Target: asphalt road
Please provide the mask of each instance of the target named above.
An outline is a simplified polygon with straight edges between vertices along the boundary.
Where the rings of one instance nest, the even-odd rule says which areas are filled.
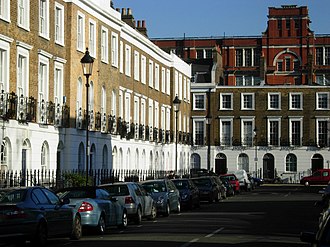
[[[300,231],[317,230],[317,219],[321,209],[314,206],[314,202],[321,198],[317,192],[319,187],[311,187],[307,188],[299,185],[276,185],[270,186],[264,185],[251,192],[246,192],[219,202],[211,204],[203,201],[201,208],[188,211],[184,210],[179,214],[172,214],[168,217],[159,217],[154,221],[143,221],[141,225],[130,224],[127,229],[121,231],[116,228],[110,228],[105,235],[101,236],[87,233],[78,241],[71,241],[67,239],[57,239],[49,241],[49,246],[96,247],[108,246],[117,247],[136,247],[140,246],[171,247],[209,247],[213,246],[234,247],[260,247],[285,247],[308,246],[300,241],[299,237]]]

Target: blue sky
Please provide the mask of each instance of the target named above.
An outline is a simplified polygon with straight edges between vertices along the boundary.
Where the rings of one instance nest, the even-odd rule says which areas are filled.
[[[199,37],[222,36],[248,36],[259,35],[266,30],[268,10],[268,7],[279,7],[282,5],[287,5],[308,6],[312,30],[317,34],[330,34],[330,0],[233,0],[113,0],[114,8],[131,8],[135,20],[145,20],[149,38],[182,37]]]

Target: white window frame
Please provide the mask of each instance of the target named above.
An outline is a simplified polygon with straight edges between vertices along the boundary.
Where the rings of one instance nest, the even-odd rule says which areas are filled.
[[[129,77],[131,77],[131,46],[127,44],[125,44],[125,75]]]
[[[299,145],[297,146],[301,146],[303,137],[303,117],[290,117],[289,120],[289,141],[291,145],[293,145],[292,142],[292,123],[293,121],[298,122],[300,122],[300,136]]]
[[[77,92],[76,107],[77,113],[81,107],[82,109],[82,103],[83,99],[82,101],[83,85],[82,79],[83,78],[79,77],[77,83]]]
[[[118,43],[119,39],[118,38],[118,34],[114,32],[111,32],[111,65],[114,67],[118,68],[118,51],[119,51],[118,47]]]
[[[268,144],[273,146],[270,142],[270,122],[274,121],[278,122],[278,138],[277,142],[279,146],[280,145],[281,133],[281,117],[276,117],[276,116],[274,117],[268,117],[267,122],[267,138]]]
[[[241,93],[241,110],[255,110],[255,94],[253,93]],[[245,107],[244,104],[244,96],[252,96],[252,100],[251,104],[252,102],[252,107],[250,108]]]
[[[77,50],[82,52],[86,52],[84,51],[85,49],[85,15],[79,11],[78,10],[77,17]]]
[[[63,102],[64,76],[64,64],[55,61],[54,66],[54,98],[55,108],[58,104],[61,105],[65,102]]]
[[[1,6],[0,11],[0,19],[1,19],[7,22],[10,22],[10,0],[0,0],[1,2],[0,1]]]
[[[131,93],[127,92],[125,92],[125,105],[124,114],[125,112],[124,120],[128,123],[130,123],[131,119]]]
[[[17,23],[18,27],[22,28],[28,31],[30,31],[30,0],[18,0],[17,3],[18,3],[17,10]]]
[[[268,110],[281,110],[281,94],[279,93],[268,93]],[[271,106],[271,97],[273,96],[278,96],[278,107],[276,108]]]
[[[106,104],[107,101],[106,96],[106,89],[103,85],[101,91],[101,116],[103,116],[103,114],[106,114],[106,109],[107,111]]]
[[[221,146],[232,146],[233,130],[233,121],[234,117],[230,117],[232,116],[228,117],[223,117],[219,118],[219,131],[220,137],[219,141]],[[223,127],[223,123],[225,122],[230,122],[230,131],[229,135],[230,135],[228,140],[229,142],[224,145],[222,141],[224,138]]]
[[[329,145],[330,144],[329,141],[329,128],[330,118],[324,117],[317,117],[316,120],[316,141],[317,145],[321,146],[320,145],[320,139],[319,137],[320,133],[319,128],[320,130],[319,126],[319,122],[325,122],[329,123],[327,125],[328,129],[327,134],[327,140],[328,138],[327,145]]]
[[[120,73],[124,73],[124,46],[123,41],[120,41],[120,48],[119,46],[120,50],[119,59],[120,59],[119,64],[120,62],[119,66],[119,69]]]
[[[96,32],[97,28],[96,23],[93,19],[89,19],[89,51],[91,56],[95,58],[97,53],[97,43]]]
[[[178,83],[179,89],[178,96],[180,100],[182,100],[183,86],[183,76],[180,72],[179,74],[179,79]]]
[[[38,71],[38,102],[40,102],[43,100],[46,102],[48,102],[49,90],[49,58],[43,55],[39,54]]]
[[[140,79],[140,56],[139,52],[135,50],[134,53],[134,79],[135,81],[139,81]]]
[[[255,121],[254,117],[241,117],[241,143],[245,146],[253,146],[254,136],[253,130],[255,129]],[[244,123],[251,123],[251,132],[249,136],[251,137],[251,142],[249,143],[248,144],[246,140],[244,140],[248,133],[246,135],[244,127]]]
[[[9,92],[10,76],[10,43],[14,40],[7,38],[4,40],[5,39],[1,39],[5,37],[1,37],[0,35],[0,93],[2,89],[5,92]]]
[[[316,110],[329,110],[330,108],[330,93],[328,92],[317,92],[316,95]],[[319,105],[320,95],[326,95],[327,97],[327,107],[323,108],[320,108]]]
[[[154,105],[154,127],[159,129],[159,102],[156,102],[155,100]]]
[[[152,60],[149,60],[149,87],[153,88],[154,86],[154,64]]]
[[[39,36],[49,40],[50,39],[49,24],[50,20],[49,22],[50,17],[49,16],[49,0],[39,0]]]
[[[303,94],[301,93],[289,93],[289,110],[303,110]],[[297,96],[298,94],[300,97],[300,107],[298,108],[294,107],[293,104],[292,98],[293,96]]]
[[[193,110],[202,110],[202,111],[206,110],[206,94],[204,93],[194,93],[193,96]],[[198,108],[196,105],[196,96],[203,96],[203,102],[204,100],[203,107],[204,108]]]
[[[153,127],[153,113],[154,115],[153,110],[153,100],[151,99],[149,99],[148,104],[148,125],[149,127]]]
[[[134,111],[133,122],[134,124],[138,124],[140,123],[139,119],[140,111],[140,100],[138,96],[134,96]]]
[[[116,100],[117,96],[116,98],[116,93],[114,89],[112,92],[111,106],[111,110],[110,114],[113,116],[116,116],[117,112],[116,111],[116,104],[117,106]]]
[[[203,146],[205,145],[206,129],[206,120],[204,118],[198,117],[194,117],[192,122],[193,124],[193,140],[195,140],[194,144],[197,146]],[[196,129],[197,125],[196,127],[197,122],[201,124],[202,124],[203,130],[203,137],[200,141],[202,142],[200,143],[196,144],[198,143],[195,141],[200,139],[196,138]]]
[[[55,8],[54,12],[55,18],[54,24],[55,32],[55,43],[60,45],[63,46],[64,46],[64,13],[64,6],[60,4],[57,2],[55,2]]]
[[[220,110],[233,110],[233,93],[220,93]],[[223,105],[224,101],[223,100],[223,96],[230,96],[231,100],[230,105],[232,105],[228,108],[225,108]]]
[[[108,64],[108,29],[103,26],[101,28],[101,62]]]
[[[146,74],[147,70],[146,63],[146,57],[143,55],[141,55],[141,83],[146,84]]]
[[[32,46],[30,46],[24,43],[20,42],[18,42],[17,47],[17,85],[16,92],[20,98],[21,94],[26,97],[29,95],[29,52],[32,48]],[[23,63],[22,71],[19,67],[19,63],[20,57],[24,60],[24,65]],[[19,78],[21,78],[21,82],[20,83]]]
[[[168,69],[166,69],[166,94],[169,95],[170,95],[171,83],[171,77],[170,70]]]
[[[155,90],[159,91],[159,74],[160,76],[159,64],[155,63],[155,71],[154,80],[155,84],[154,86]]]
[[[163,66],[161,69],[161,92],[164,93],[166,92],[166,74],[165,69]]]

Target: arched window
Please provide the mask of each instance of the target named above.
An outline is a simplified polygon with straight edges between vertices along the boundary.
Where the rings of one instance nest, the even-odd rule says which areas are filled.
[[[105,144],[103,148],[102,163],[102,169],[108,169],[108,150],[106,145]]]
[[[297,159],[296,155],[292,154],[288,154],[286,157],[286,172],[297,172]]]
[[[7,166],[7,157],[8,155],[7,144],[6,140],[3,140],[1,146],[0,154],[1,168],[5,168],[6,170]]]
[[[41,169],[44,170],[48,169],[49,167],[49,150],[47,142],[45,142],[42,144],[41,153]]]
[[[249,159],[247,155],[243,153],[239,155],[238,160],[238,165],[237,169],[240,170],[246,170],[244,171],[249,172]]]
[[[78,170],[81,171],[85,169],[85,153],[84,144],[81,142],[79,146],[78,153]]]
[[[191,168],[196,169],[200,169],[201,167],[201,158],[199,154],[194,153],[194,154],[191,155]]]

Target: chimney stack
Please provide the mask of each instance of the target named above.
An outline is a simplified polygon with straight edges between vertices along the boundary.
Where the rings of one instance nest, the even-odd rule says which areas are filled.
[[[148,37],[147,32],[146,23],[145,25],[145,20],[140,21],[139,19],[137,22],[137,24],[136,29],[142,34],[147,37]]]
[[[127,8],[122,8],[122,12],[121,17],[124,22],[133,28],[135,28],[135,23],[134,18],[132,14],[132,10],[129,8],[125,9]]]

